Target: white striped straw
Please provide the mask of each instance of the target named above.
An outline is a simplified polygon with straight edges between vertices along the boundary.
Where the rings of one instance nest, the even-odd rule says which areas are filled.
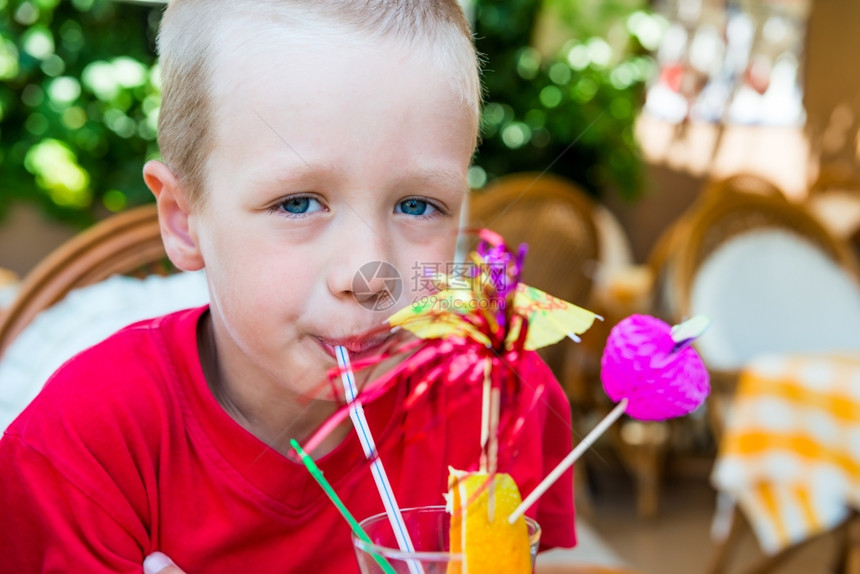
[[[342,346],[335,347],[338,364],[342,371],[342,381],[347,402],[350,406],[350,416],[366,457],[371,463],[371,472],[384,506],[400,550],[406,552],[415,552],[414,547],[406,527],[399,507],[380,458],[377,454],[374,440],[367,422],[362,405],[356,402],[357,389],[347,350]],[[408,560],[408,564],[411,574],[423,574],[423,569],[417,561]]]

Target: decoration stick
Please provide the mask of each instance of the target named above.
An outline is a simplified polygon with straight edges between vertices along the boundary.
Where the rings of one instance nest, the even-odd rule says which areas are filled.
[[[614,409],[564,458],[544,479],[509,516],[508,520],[511,525],[522,516],[528,508],[532,506],[573,463],[624,413],[629,401],[625,398],[618,402]]]
[[[305,466],[333,503],[350,526],[355,536],[367,544],[373,544],[369,537],[349,511],[340,499],[311,457],[304,451],[296,440],[292,439],[290,443],[292,447],[296,452]],[[392,566],[383,556],[371,551],[372,556],[386,574],[397,574]]]
[[[376,451],[375,443],[367,422],[362,405],[356,401],[357,389],[347,350],[344,346],[336,346],[335,349],[338,363],[342,371],[342,381],[347,402],[350,406],[350,416],[366,457],[371,463],[371,472],[375,482],[400,550],[407,552],[415,552],[414,547],[381,460]],[[415,561],[407,561],[411,574],[423,574],[423,568]]]
[[[488,472],[489,460],[489,454],[488,449],[490,434],[490,424],[491,418],[490,414],[491,406],[491,382],[490,371],[491,365],[488,359],[484,366],[484,376],[482,390],[481,430],[480,439],[481,454],[480,463],[480,468],[481,472]]]
[[[488,474],[493,475],[497,472],[498,466],[498,432],[500,416],[500,394],[501,392],[499,388],[492,388],[490,396],[490,434],[488,448]]]
[[[494,476],[498,467],[498,427],[500,415],[500,389],[493,388],[491,376],[492,363],[490,359],[486,359],[485,363],[482,396],[481,447],[480,471],[487,473],[489,477],[488,494],[488,518],[490,522],[494,522],[495,500],[495,481]]]
[[[500,413],[500,388],[494,388],[491,390],[490,413],[490,434],[488,450],[489,450],[488,457],[489,461],[488,472],[490,479],[488,494],[489,499],[488,510],[488,518],[491,523],[495,522],[495,476],[498,466],[498,432]]]

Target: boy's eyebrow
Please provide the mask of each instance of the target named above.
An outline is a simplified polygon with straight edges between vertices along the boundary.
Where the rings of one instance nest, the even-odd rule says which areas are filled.
[[[423,184],[438,189],[453,189],[465,193],[468,189],[468,185],[466,180],[461,174],[443,169],[420,168],[409,172],[395,181],[399,184],[408,184],[413,186],[416,184]]]
[[[402,186],[413,188],[420,186],[425,186],[435,189],[455,190],[464,193],[468,191],[468,184],[462,175],[451,171],[428,168],[419,168],[400,175],[393,180],[394,187]],[[287,183],[308,182],[323,183],[323,179],[335,180],[343,176],[344,170],[336,164],[331,164],[327,162],[314,165],[304,162],[285,171],[279,173],[270,178],[268,182],[275,186]]]
[[[335,165],[319,164],[321,165],[312,165],[303,160],[298,164],[289,168],[288,170],[280,171],[268,179],[274,184],[291,183],[296,182],[320,180],[323,176],[337,175],[343,171]]]

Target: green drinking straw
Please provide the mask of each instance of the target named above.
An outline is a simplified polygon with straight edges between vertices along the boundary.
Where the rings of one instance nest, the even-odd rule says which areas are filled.
[[[340,499],[311,457],[304,451],[295,439],[291,439],[290,444],[300,458],[302,462],[330,499],[350,526],[355,536],[364,542],[371,545],[373,544],[369,537],[349,511]],[[374,552],[370,551],[374,559],[386,574],[397,574],[386,558]]]

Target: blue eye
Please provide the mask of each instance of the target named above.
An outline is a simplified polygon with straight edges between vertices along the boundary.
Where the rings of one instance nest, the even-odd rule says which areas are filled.
[[[288,198],[279,204],[279,207],[284,211],[290,214],[299,215],[315,212],[321,210],[322,207],[319,201],[315,198],[302,196]]]
[[[413,216],[419,216],[428,215],[437,209],[426,201],[415,198],[410,198],[399,203],[396,208],[395,212]]]

